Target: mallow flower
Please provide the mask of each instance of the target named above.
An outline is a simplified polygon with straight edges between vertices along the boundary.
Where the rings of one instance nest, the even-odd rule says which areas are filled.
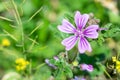
[[[92,72],[94,68],[93,67],[91,64],[81,64],[80,66],[81,70],[85,70],[89,72]]]
[[[74,76],[76,77],[72,80],[87,80],[83,77],[80,77]]]
[[[89,15],[87,14],[82,14],[84,15],[80,14],[80,13],[78,10],[75,14],[74,19],[76,26],[75,28],[68,20],[64,19],[63,18],[62,25],[60,25],[59,24],[58,29],[62,32],[70,34],[74,34],[72,35],[71,36],[67,38],[62,41],[62,45],[64,45],[66,50],[68,51],[72,49],[75,45],[77,42],[78,40],[78,49],[80,53],[84,53],[86,51],[91,52],[92,50],[90,43],[87,41],[87,38],[91,38],[94,39],[98,38],[98,34],[97,29],[98,31],[99,27],[98,25],[91,25],[87,27],[87,25],[86,25],[88,21],[89,17]]]
[[[51,64],[49,59],[45,59],[45,63],[49,66],[55,69],[57,69],[57,67],[53,64]]]

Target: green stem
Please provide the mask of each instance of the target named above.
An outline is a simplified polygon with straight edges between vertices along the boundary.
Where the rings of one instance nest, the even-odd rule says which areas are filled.
[[[34,69],[38,69],[45,65],[45,63],[43,63],[39,65]]]
[[[25,48],[24,39],[24,33],[22,23],[19,12],[18,11],[17,7],[14,1],[15,0],[11,0],[11,2],[14,8],[15,12],[15,17],[18,24],[19,27],[20,25],[21,31],[22,42],[23,54],[25,52]]]
[[[43,8],[42,6],[38,11],[37,11],[29,18],[28,22],[33,19],[33,17],[37,15]]]
[[[109,74],[105,69],[101,63],[100,64],[103,69],[105,73],[110,79],[111,80],[113,80],[111,76]]]
[[[114,80],[112,78],[106,70],[104,69],[105,74],[111,79],[109,80]]]

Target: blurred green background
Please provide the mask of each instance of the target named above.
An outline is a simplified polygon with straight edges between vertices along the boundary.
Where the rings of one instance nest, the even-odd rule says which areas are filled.
[[[18,23],[15,17],[16,16],[13,4],[12,4],[11,0],[0,0],[0,77],[2,77],[8,71],[15,70],[15,60],[20,57],[24,57],[25,58],[32,63],[32,68],[33,68],[42,63],[43,63],[46,58],[51,58],[55,55],[59,54],[60,52],[64,51],[64,47],[61,45],[61,41],[64,37],[59,36],[59,31],[57,30],[57,26],[61,24],[61,20],[64,18],[73,19],[74,14],[77,10],[81,12],[82,14],[85,13],[93,13],[97,19],[100,19],[100,27],[101,27],[108,23],[112,23],[113,24],[120,27],[120,1],[118,0],[14,0],[18,10],[21,20],[23,29],[21,27]],[[6,47],[5,48],[2,44],[3,39],[7,39],[10,41],[10,45]],[[118,33],[113,39],[119,43],[120,36]],[[100,51],[96,50],[100,47],[96,48],[95,52],[98,51],[99,53],[103,51],[103,49]],[[24,40],[22,40],[23,36],[22,35],[22,29],[24,33]],[[24,49],[23,51],[23,47],[24,45]],[[21,43],[24,42],[24,44]],[[105,49],[104,52],[106,52]],[[40,79],[43,80],[45,79]]]

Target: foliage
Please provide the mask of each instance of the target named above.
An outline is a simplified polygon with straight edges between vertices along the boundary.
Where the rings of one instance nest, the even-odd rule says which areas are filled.
[[[49,0],[51,1],[45,0],[1,0],[0,3],[0,60],[0,79],[3,80],[11,80],[15,79],[20,80],[72,80],[76,78],[74,77],[85,78],[88,80],[93,80],[97,78],[102,79],[98,77],[104,76],[102,80],[109,79],[119,79],[120,75],[119,71],[114,72],[116,66],[112,60],[112,56],[116,56],[116,58],[119,62],[120,46],[120,24],[119,19],[120,21],[120,15],[116,13],[107,7],[104,7],[101,3],[96,0]],[[91,53],[89,52],[85,52],[84,54],[80,54],[77,50],[77,46],[75,46],[72,50],[68,51],[66,51],[64,46],[61,43],[62,40],[70,36],[69,34],[65,34],[61,32],[57,29],[57,26],[61,24],[62,20],[65,19],[69,20],[71,23],[75,25],[74,21],[74,17],[75,11],[79,11],[83,14],[84,13],[90,14],[93,13],[94,15],[92,19],[93,20],[101,20],[97,24],[99,23],[99,26],[101,30],[98,30],[100,36],[96,39],[88,39],[93,49]],[[81,65],[84,63],[86,64],[90,64],[93,66],[94,70],[91,72],[84,70],[81,69]],[[16,70],[17,65],[15,61],[20,58],[24,60],[20,63],[20,65],[18,66],[24,66],[24,69],[18,70]],[[49,63],[45,63],[46,59],[48,59]],[[73,64],[74,61],[76,61],[76,65]],[[119,13],[120,12],[119,8],[117,8]],[[27,64],[21,65],[22,63],[26,63]]]

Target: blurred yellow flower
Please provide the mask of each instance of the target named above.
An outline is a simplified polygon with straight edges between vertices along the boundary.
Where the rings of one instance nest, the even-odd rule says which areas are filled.
[[[116,60],[116,57],[112,57],[112,61],[115,62],[116,62],[117,58]]]
[[[118,61],[116,57],[112,57],[112,61],[115,62],[115,69],[118,71],[116,72],[120,72],[120,63],[119,59]]]
[[[30,63],[29,62],[22,58],[18,58],[18,60],[17,58],[15,62],[17,65],[16,66],[16,70],[21,71],[21,70],[25,70],[26,66]]]
[[[116,63],[116,69],[119,73],[120,71],[120,61],[117,60]]]
[[[74,60],[76,61],[72,62],[73,66],[78,66],[79,62],[78,64],[78,61]]]
[[[4,47],[10,46],[10,41],[9,40],[5,38],[5,39],[2,40],[2,46],[6,46]]]

